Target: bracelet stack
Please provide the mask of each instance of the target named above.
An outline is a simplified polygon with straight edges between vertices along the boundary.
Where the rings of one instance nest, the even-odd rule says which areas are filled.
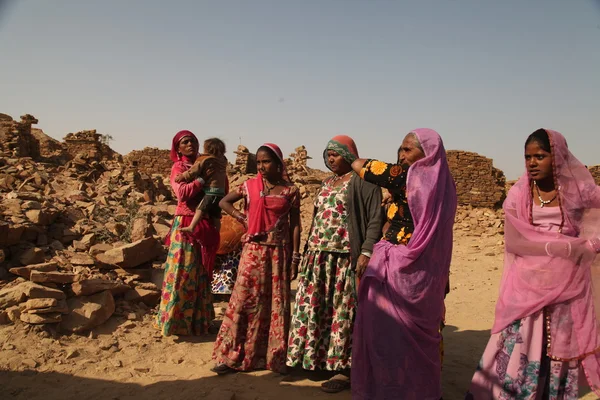
[[[245,220],[246,219],[244,214],[236,210],[234,210],[234,212],[232,214],[233,218],[234,218],[238,221],[243,223]]]
[[[301,259],[301,254],[298,252],[293,252],[292,257],[292,263],[297,264],[299,264]]]

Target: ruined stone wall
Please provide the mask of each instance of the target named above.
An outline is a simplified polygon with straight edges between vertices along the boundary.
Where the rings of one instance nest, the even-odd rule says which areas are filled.
[[[124,163],[133,168],[148,175],[161,174],[164,176],[169,176],[173,163],[170,159],[170,151],[156,148],[147,147],[142,150],[135,150],[127,154],[124,158]]]
[[[600,165],[596,165],[596,166],[589,167],[589,169],[596,182],[597,185],[600,185]]]
[[[472,152],[451,150],[447,152],[447,157],[450,168],[457,187],[458,203],[461,205],[470,205],[474,207],[482,207],[495,208],[500,207],[506,195],[505,187],[506,185],[506,179],[502,171],[493,167],[493,160]]]
[[[119,154],[113,151],[109,146],[102,142],[102,135],[98,134],[96,130],[86,130],[75,133],[69,133],[64,139],[67,154],[71,158],[81,158],[95,160],[113,160],[121,158]]]
[[[39,160],[40,152],[39,143],[32,134],[32,124],[37,124],[38,120],[30,114],[23,115],[20,122],[15,121],[9,116],[5,114],[0,114],[0,152],[6,156],[15,157],[30,157],[35,160]]]
[[[234,173],[247,174],[252,174],[257,173],[256,160],[256,155],[250,152],[248,148],[240,144],[237,149],[234,153],[236,154],[236,160],[234,166],[233,164],[232,170]]]

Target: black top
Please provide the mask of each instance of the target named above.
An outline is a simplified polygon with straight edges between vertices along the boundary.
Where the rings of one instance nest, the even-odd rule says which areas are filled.
[[[394,244],[400,244],[404,245],[408,244],[414,230],[414,224],[412,216],[410,212],[406,194],[406,187],[408,166],[399,164],[389,164],[378,160],[368,159],[361,170],[360,175],[363,179],[384,188],[388,189],[392,196],[392,201],[387,211],[387,218],[390,224],[388,229],[382,239]]]

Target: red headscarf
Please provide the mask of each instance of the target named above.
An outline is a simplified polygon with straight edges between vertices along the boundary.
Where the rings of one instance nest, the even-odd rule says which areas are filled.
[[[191,164],[194,160],[187,159],[189,157],[181,156],[178,152],[179,143],[185,136],[191,137],[198,143],[199,143],[197,138],[191,131],[185,130],[180,131],[173,137],[171,150],[170,153],[170,159],[174,162],[180,161],[184,161]]]

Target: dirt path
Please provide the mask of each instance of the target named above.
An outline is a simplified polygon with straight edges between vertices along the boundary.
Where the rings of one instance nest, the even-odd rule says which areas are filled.
[[[213,336],[187,341],[177,341],[170,338],[163,338],[151,327],[149,314],[134,321],[122,317],[113,318],[89,337],[65,336],[54,339],[47,333],[19,326],[0,326],[0,399],[163,399],[260,400],[299,400],[309,397],[315,399],[351,399],[349,391],[332,396],[317,389],[321,382],[318,378],[309,374],[296,372],[286,377],[265,371],[217,377],[210,371]],[[498,243],[499,237],[479,238],[462,236],[456,240],[451,279],[451,291],[447,299],[447,327],[445,331],[446,352],[443,375],[444,399],[449,400],[462,400],[476,365],[488,340],[502,267],[502,247]],[[592,394],[584,399],[595,399]]]

